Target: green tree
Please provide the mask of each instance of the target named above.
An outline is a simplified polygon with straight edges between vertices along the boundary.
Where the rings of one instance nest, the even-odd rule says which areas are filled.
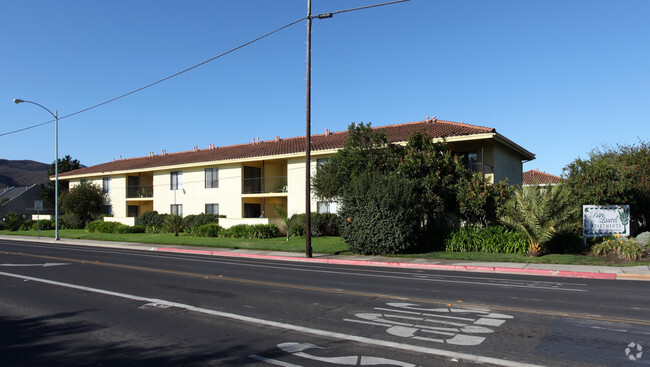
[[[312,188],[319,197],[327,199],[339,199],[348,188],[351,179],[371,170],[377,172],[386,172],[395,167],[393,162],[390,158],[390,153],[401,149],[389,142],[383,131],[373,131],[369,124],[359,124],[351,124],[348,129],[348,140],[346,146],[331,157],[328,162],[317,167],[317,172],[312,181]]]
[[[580,227],[579,210],[573,203],[570,190],[564,186],[550,186],[542,187],[535,185],[533,186],[521,186],[515,189],[513,196],[504,204],[501,222],[507,226],[525,235],[528,241],[530,255],[539,256],[546,250],[545,245],[555,237],[569,233],[576,233]]]
[[[102,210],[105,200],[105,196],[100,186],[90,183],[82,182],[81,184],[74,187],[68,192],[61,195],[60,200],[60,204],[62,209],[67,215],[71,215],[77,218],[83,226],[96,219],[102,214]]]
[[[424,238],[431,238],[439,226],[458,216],[459,206],[457,195],[458,188],[473,178],[473,173],[463,167],[461,159],[450,151],[444,142],[435,142],[425,132],[417,132],[412,135],[405,146],[390,143],[383,131],[373,131],[369,124],[350,125],[348,143],[326,163],[318,168],[313,181],[314,192],[321,198],[341,200],[344,219],[354,215],[353,225],[345,225],[341,233],[351,249],[361,253],[386,253],[385,248],[399,252],[406,252],[421,246]],[[392,186],[377,188],[382,185],[394,185],[397,181],[403,186],[398,196]],[[378,242],[366,243],[367,249],[358,248],[363,243],[358,238],[368,241],[385,241],[384,245]],[[380,227],[371,220],[360,219],[365,218],[375,218],[383,220]],[[401,197],[417,198],[412,201],[399,201]],[[372,231],[382,231],[381,235],[371,236]],[[409,211],[401,204],[410,203]],[[386,222],[392,216],[394,225]]]
[[[457,196],[460,217],[463,221],[485,227],[495,225],[498,223],[502,207],[512,195],[514,191],[514,187],[510,185],[505,181],[493,184],[479,175],[475,175],[458,185]]]
[[[571,190],[575,205],[579,206],[586,205],[630,205],[632,219],[638,224],[639,231],[648,230],[648,220],[650,216],[650,143],[642,141],[634,145],[621,145],[592,150],[589,155],[589,159],[576,159],[564,168],[564,173],[566,177],[566,184]]]
[[[54,197],[55,187],[55,183],[52,179],[46,183],[40,185],[40,196],[44,203],[44,208],[54,208],[55,202]],[[81,163],[76,159],[72,159],[71,155],[67,155],[63,158],[58,158],[58,170],[59,174],[81,168]],[[59,180],[59,195],[60,195],[69,191],[69,182],[67,181]],[[54,177],[56,170],[54,161],[48,171],[48,177]]]

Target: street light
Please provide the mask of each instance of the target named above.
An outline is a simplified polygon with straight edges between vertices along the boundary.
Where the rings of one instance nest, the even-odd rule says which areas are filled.
[[[58,168],[58,111],[56,109],[54,113],[47,108],[35,102],[19,99],[14,99],[13,102],[17,104],[22,103],[30,103],[38,106],[42,108],[51,114],[55,119],[55,240],[60,240],[59,233],[59,210],[58,199],[59,191]]]

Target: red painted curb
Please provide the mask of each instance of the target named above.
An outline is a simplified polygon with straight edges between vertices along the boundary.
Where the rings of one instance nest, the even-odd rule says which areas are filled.
[[[156,251],[208,255],[230,257],[275,260],[299,262],[322,263],[328,264],[383,267],[417,269],[427,270],[468,271],[479,272],[521,274],[547,276],[579,278],[600,279],[608,279],[612,280],[617,279],[617,274],[613,273],[603,273],[538,269],[530,269],[484,266],[462,265],[430,264],[378,261],[335,259],[305,258],[286,256],[281,256],[225,252],[205,250],[175,249],[177,248],[152,248]]]

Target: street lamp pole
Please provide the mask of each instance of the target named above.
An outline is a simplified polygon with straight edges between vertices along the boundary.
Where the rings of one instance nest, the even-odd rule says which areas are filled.
[[[59,233],[59,207],[58,203],[59,189],[59,182],[58,175],[59,177],[58,162],[58,109],[54,113],[47,108],[42,105],[35,102],[19,99],[12,100],[17,104],[22,103],[30,103],[38,106],[42,108],[51,114],[55,119],[55,196],[55,240],[60,240]]]

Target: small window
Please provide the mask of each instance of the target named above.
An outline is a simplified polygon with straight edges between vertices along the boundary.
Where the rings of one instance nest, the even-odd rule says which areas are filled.
[[[207,203],[209,204],[205,204],[205,214],[219,214],[219,204],[215,203]]]
[[[320,213],[325,213],[336,214],[338,210],[338,202],[334,201],[320,201],[318,202],[317,203],[317,212]]]
[[[328,158],[318,158],[317,161],[317,166],[321,166],[329,162],[330,159]]]
[[[182,204],[171,204],[170,207],[170,213],[174,215],[178,215],[182,216],[183,214],[182,208]]]
[[[170,189],[173,190],[181,190],[182,188],[182,171],[174,171],[170,173]]]
[[[102,208],[102,214],[107,215],[113,215],[112,210],[112,206],[110,205],[103,205]]]
[[[102,183],[102,192],[106,194],[110,193],[111,191],[111,178],[109,177],[104,177]]]
[[[205,188],[218,188],[219,186],[218,172],[218,168],[207,168],[209,169],[205,169]]]

